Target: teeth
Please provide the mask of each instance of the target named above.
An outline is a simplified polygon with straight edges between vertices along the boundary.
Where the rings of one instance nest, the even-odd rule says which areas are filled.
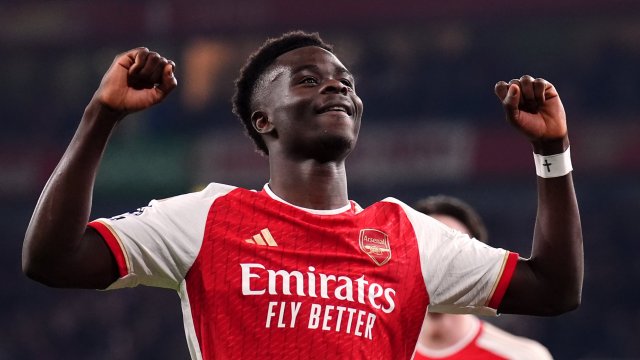
[[[324,112],[335,111],[343,112],[349,115],[350,114],[348,108],[347,108],[344,106],[338,105],[334,105],[336,106],[332,106],[324,108],[322,111],[324,114]]]

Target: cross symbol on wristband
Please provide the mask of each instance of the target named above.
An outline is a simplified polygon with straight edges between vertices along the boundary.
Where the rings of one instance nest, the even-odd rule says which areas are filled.
[[[546,167],[547,168],[547,172],[550,172],[550,167],[552,164],[551,162],[550,164],[546,158],[545,161],[542,165]]]

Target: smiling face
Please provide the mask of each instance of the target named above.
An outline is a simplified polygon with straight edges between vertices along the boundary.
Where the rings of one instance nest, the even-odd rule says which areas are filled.
[[[258,132],[262,133],[270,153],[281,152],[288,156],[304,159],[313,159],[323,162],[341,160],[345,158],[354,147],[357,139],[363,107],[362,102],[355,92],[355,85],[353,77],[340,61],[330,52],[316,46],[309,46],[296,49],[281,55],[263,75],[258,83],[254,98],[252,121]]]

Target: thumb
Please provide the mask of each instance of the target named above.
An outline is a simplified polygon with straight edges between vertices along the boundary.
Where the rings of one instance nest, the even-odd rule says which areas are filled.
[[[508,120],[513,122],[517,121],[518,113],[519,113],[518,104],[519,104],[521,95],[519,86],[515,84],[510,84],[507,91],[506,95],[502,101],[503,107],[505,111]]]
[[[177,80],[174,73],[175,67],[175,63],[172,61],[168,61],[170,62],[164,66],[162,78],[158,88],[163,94],[165,96],[171,92],[177,85]]]
[[[503,102],[504,106],[508,106],[513,108],[517,108],[520,100],[520,89],[518,85],[514,84],[511,84],[508,86],[508,90],[506,95],[503,100]]]

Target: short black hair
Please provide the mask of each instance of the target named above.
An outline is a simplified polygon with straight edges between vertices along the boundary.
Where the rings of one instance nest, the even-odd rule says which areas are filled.
[[[460,199],[451,196],[441,195],[426,197],[415,204],[415,209],[428,215],[443,215],[452,217],[458,220],[468,229],[471,236],[483,242],[487,243],[488,232],[482,219],[475,209],[467,203]]]
[[[308,33],[298,30],[285,33],[279,37],[266,40],[264,44],[253,53],[249,57],[243,67],[241,68],[239,77],[235,80],[235,92],[232,100],[233,108],[233,113],[240,119],[244,126],[246,134],[253,140],[259,152],[268,155],[268,150],[266,145],[260,134],[256,131],[251,122],[251,117],[253,110],[253,100],[256,84],[263,74],[268,68],[280,55],[299,48],[310,46],[317,46],[333,53],[333,46],[324,42],[320,37],[318,33]]]

